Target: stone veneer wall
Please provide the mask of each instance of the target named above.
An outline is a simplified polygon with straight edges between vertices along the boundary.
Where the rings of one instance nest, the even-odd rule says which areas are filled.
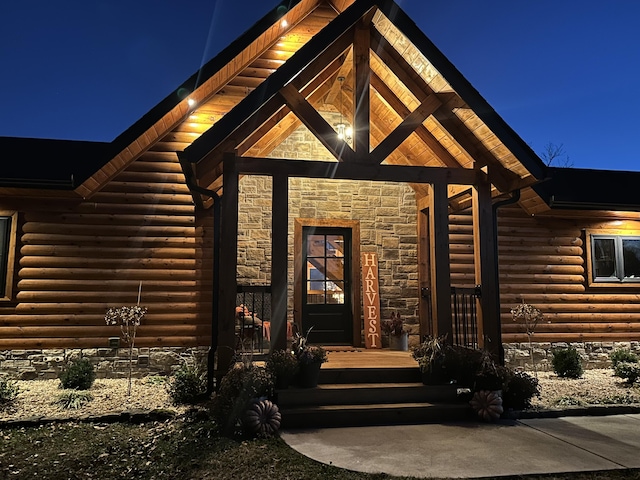
[[[293,320],[294,218],[356,220],[360,222],[361,252],[378,252],[381,308],[382,319],[389,318],[393,310],[403,316],[410,335],[410,343],[419,343],[417,239],[417,210],[415,193],[408,185],[384,182],[291,178],[289,182],[289,257],[288,261],[289,287],[288,318]],[[239,181],[239,229],[237,278],[239,284],[270,284],[272,207],[271,202],[272,182],[270,177],[246,176]],[[305,126],[300,126],[267,156],[273,158],[336,161],[333,157]],[[334,125],[340,118],[339,114],[322,112],[329,123]]]
[[[417,236],[417,216],[415,194],[408,185],[382,182],[292,178],[289,182],[289,295],[288,314],[291,321],[293,304],[293,275],[294,269],[293,246],[294,218],[356,220],[360,222],[361,250],[378,253],[381,308],[382,319],[389,318],[393,311],[401,314],[411,335],[411,343],[417,343],[419,338],[418,313]],[[240,180],[238,279],[239,284],[269,284],[271,263],[271,179],[266,177],[246,176]]]
[[[633,342],[595,342],[573,343],[558,342],[550,343],[533,342],[533,356],[537,370],[542,371],[552,371],[553,350],[573,346],[580,354],[584,369],[607,368],[611,367],[610,355],[614,350],[623,348],[629,349],[640,356],[640,342]],[[522,368],[528,371],[533,371],[533,364],[528,343],[516,343],[512,344],[503,344],[505,355],[505,364],[515,368]]]
[[[48,379],[56,379],[64,368],[67,363],[77,358],[88,358],[95,367],[97,378],[124,378],[128,377],[129,359],[129,348],[92,348],[90,349],[54,349],[32,350],[10,350],[0,352],[0,372],[4,375],[21,380]],[[155,347],[151,348],[133,348],[133,377],[140,378],[149,375],[170,375],[185,361],[194,357],[199,361],[206,362],[208,347],[196,347],[192,348],[176,347]]]

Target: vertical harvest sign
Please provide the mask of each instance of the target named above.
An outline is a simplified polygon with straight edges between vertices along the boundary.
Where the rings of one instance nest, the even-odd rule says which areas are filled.
[[[362,252],[362,275],[364,314],[365,338],[365,344],[366,348],[381,348],[380,323],[380,310],[379,287],[377,253]]]

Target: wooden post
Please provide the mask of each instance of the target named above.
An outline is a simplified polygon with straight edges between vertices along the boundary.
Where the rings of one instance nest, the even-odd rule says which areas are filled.
[[[451,286],[450,268],[449,229],[447,183],[430,185],[429,200],[429,237],[431,284],[431,305],[432,317],[435,321],[433,326],[435,336],[447,335],[448,343],[452,342]]]
[[[271,335],[272,341],[271,350],[278,349],[285,349],[287,340],[286,336],[287,308],[287,276],[288,254],[288,177],[284,174],[274,174],[272,188],[272,266],[271,283],[272,288],[271,309]]]
[[[218,293],[219,299],[218,322],[218,340],[219,344],[217,352],[218,356],[217,368],[218,380],[230,369],[235,346],[235,308],[237,288],[236,272],[237,268],[238,213],[238,193],[239,177],[235,165],[235,154],[226,154],[223,161],[223,194],[221,198],[221,210],[222,224],[220,254],[220,285]]]
[[[418,247],[417,246],[418,262],[418,279],[420,291],[419,311],[420,331],[420,341],[426,335],[433,335],[433,330],[432,319],[430,313],[430,306],[428,303],[430,299],[429,293],[431,284],[430,277],[429,223],[428,212],[424,211],[419,208],[417,212]]]
[[[496,284],[498,263],[494,241],[494,219],[492,211],[490,185],[487,181],[474,186],[472,190],[472,204],[473,226],[475,281],[477,285],[481,285],[481,296],[477,301],[479,346],[499,355],[501,348],[501,340],[499,303]]]
[[[354,43],[354,53],[353,58],[354,62],[355,82],[355,86],[353,94],[354,116],[354,145],[356,153],[356,159],[360,160],[368,158],[370,147],[370,77],[371,73],[370,66],[370,39],[371,35],[369,25],[364,25],[360,24],[355,28]]]

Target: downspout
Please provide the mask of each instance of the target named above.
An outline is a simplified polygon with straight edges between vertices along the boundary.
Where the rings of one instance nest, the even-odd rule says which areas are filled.
[[[186,183],[190,191],[211,197],[213,200],[213,261],[212,300],[211,345],[208,353],[207,366],[207,388],[206,395],[209,396],[215,391],[214,379],[215,369],[215,355],[217,351],[218,341],[218,322],[219,324],[218,312],[219,300],[218,295],[220,284],[220,273],[219,266],[220,262],[221,214],[220,196],[215,191],[204,188],[196,184],[193,179],[193,169],[188,165],[189,161],[182,158],[181,152],[176,152],[180,161],[185,177]],[[201,206],[201,202],[195,201]]]
[[[521,189],[516,189],[510,198],[492,204],[493,228],[494,257],[498,263],[495,270],[496,300],[496,304],[500,306],[500,291],[499,268],[499,261],[498,234],[497,211],[499,208],[517,203],[520,199],[521,195]],[[499,354],[499,363],[504,366],[504,351],[501,340],[498,350]],[[500,308],[498,308],[498,316],[496,320],[499,333],[501,331]],[[502,338],[501,332],[500,334],[500,338]]]

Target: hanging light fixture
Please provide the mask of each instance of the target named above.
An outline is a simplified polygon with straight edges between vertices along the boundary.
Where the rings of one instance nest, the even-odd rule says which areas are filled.
[[[351,141],[353,133],[351,126],[344,122],[343,115],[343,84],[345,77],[341,76],[337,78],[337,79],[340,84],[340,122],[335,125],[339,139],[347,142]]]

